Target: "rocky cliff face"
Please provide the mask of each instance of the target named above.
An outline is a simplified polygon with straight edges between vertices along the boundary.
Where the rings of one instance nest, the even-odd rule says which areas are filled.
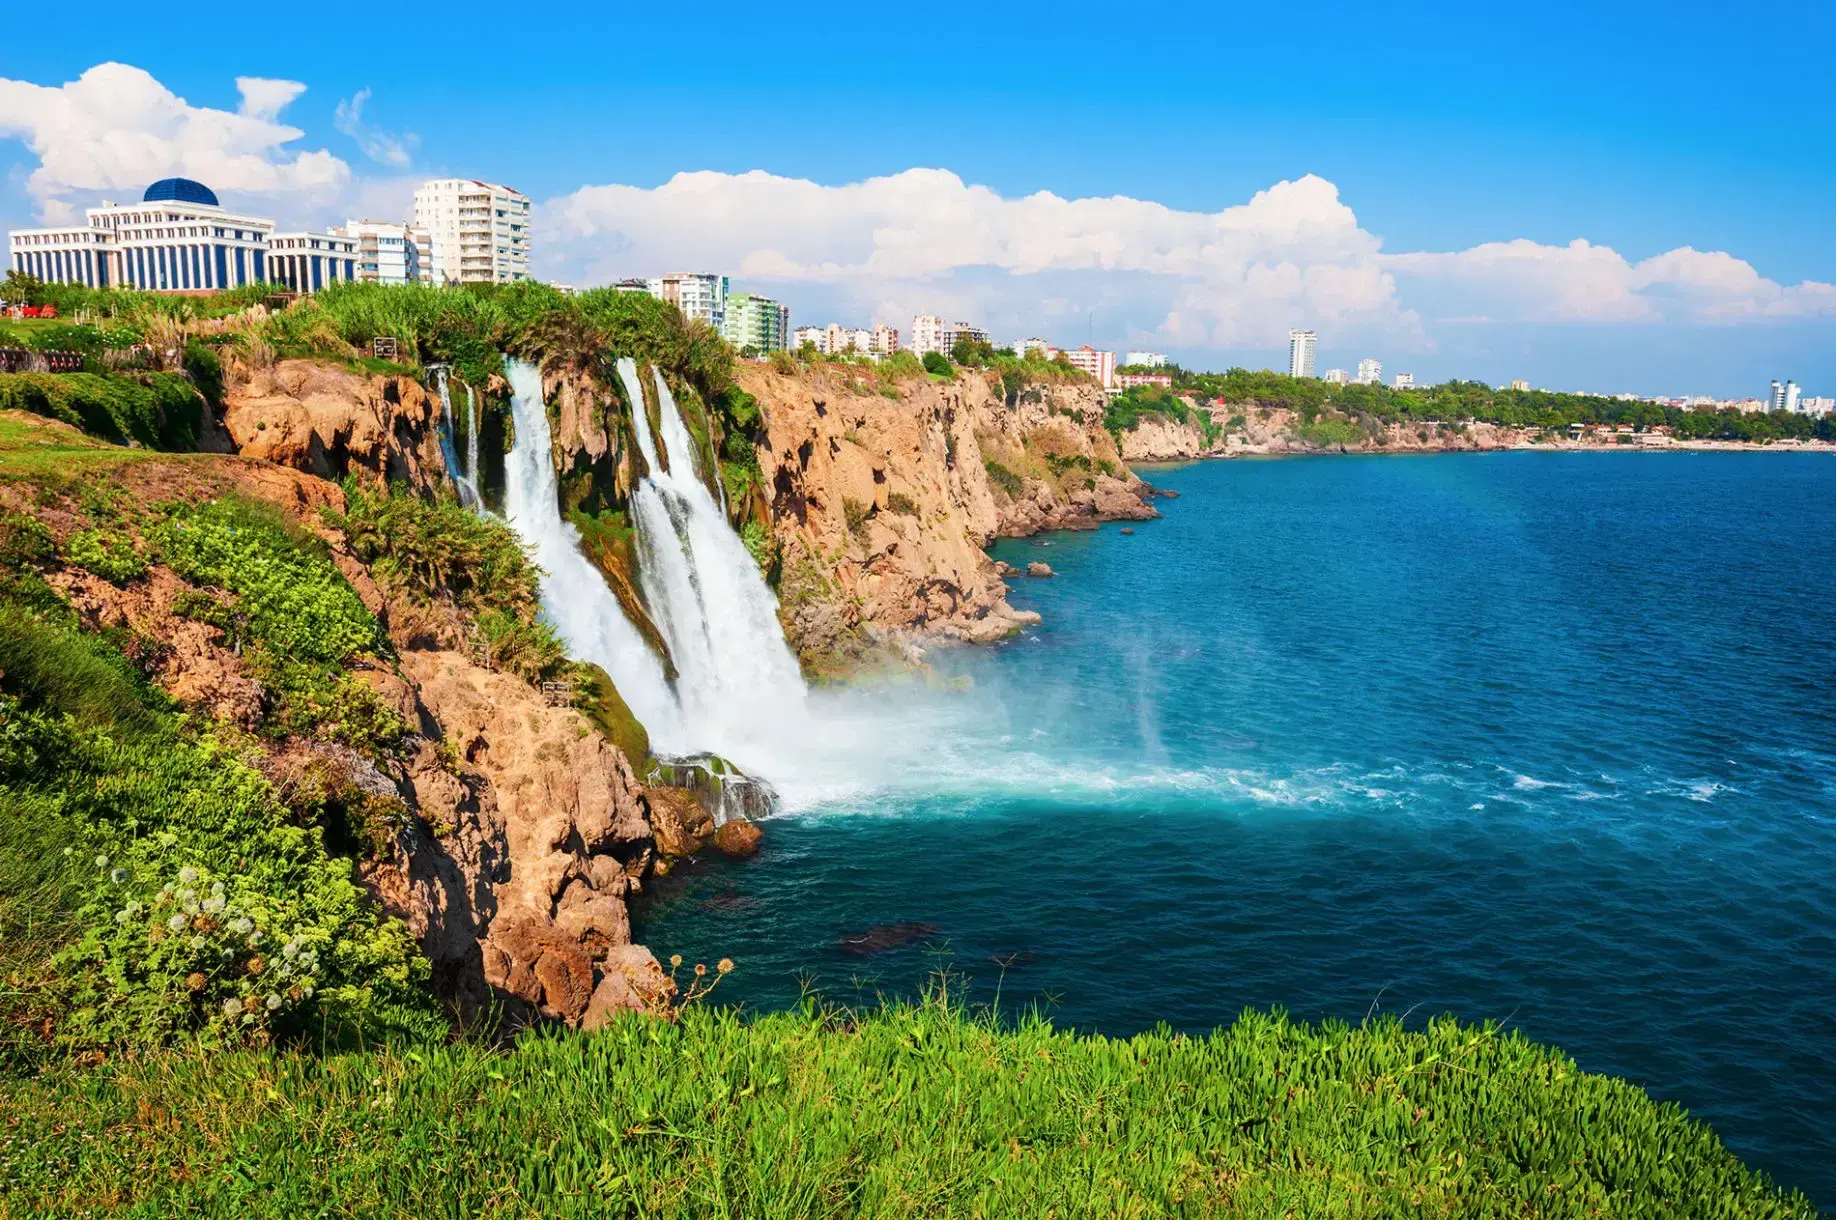
[[[1126,467],[1102,424],[1102,391],[1093,385],[1029,386],[1010,403],[984,376],[966,373],[949,382],[913,379],[899,384],[896,398],[838,368],[819,368],[788,377],[765,365],[745,365],[739,372],[740,385],[760,401],[767,432],[758,454],[774,538],[782,551],[782,607],[788,636],[806,662],[819,671],[846,668],[878,644],[904,651],[928,639],[982,642],[1002,638],[1035,618],[1008,605],[1005,584],[982,549],[992,538],[1158,515],[1145,501],[1149,491]]]
[[[1143,416],[1134,428],[1123,431],[1119,439],[1119,447],[1124,460],[1131,462],[1171,461],[1196,457],[1220,451],[1221,447],[1208,444],[1198,424],[1190,421],[1180,421],[1160,416]]]
[[[332,480],[354,472],[406,482],[423,491],[446,476],[435,426],[441,406],[414,378],[406,376],[367,376],[325,361],[284,360],[272,366],[253,370],[235,368],[225,391],[223,425],[236,451],[249,458],[273,462]]]
[[[239,493],[277,506],[322,539],[364,603],[390,631],[400,660],[355,675],[411,729],[400,751],[376,759],[334,742],[256,736],[266,691],[224,631],[187,615],[180,602],[201,594],[177,574],[156,563],[140,578],[117,586],[75,567],[56,568],[46,577],[90,628],[135,640],[136,660],[151,679],[181,702],[236,733],[243,753],[303,815],[365,826],[372,842],[356,861],[366,886],[420,939],[442,989],[465,1021],[492,1011],[516,1024],[540,1017],[591,1027],[622,1008],[655,1009],[667,1003],[674,986],[645,948],[631,943],[626,898],[641,889],[657,860],[648,793],[625,756],[579,710],[553,704],[523,679],[483,667],[447,642],[464,634],[428,626],[428,609],[396,604],[336,533],[322,528],[316,509],[345,507],[340,487],[312,475],[248,459],[196,457],[130,463],[115,476],[135,501],[201,500]],[[38,506],[36,514],[59,539],[83,526],[74,511]],[[0,511],[26,511],[31,503],[19,489],[0,487]],[[692,838],[677,846],[680,855],[698,847]]]
[[[1310,424],[1296,412],[1287,409],[1213,405],[1194,409],[1206,410],[1222,429],[1220,439],[1208,445],[1198,425],[1149,414],[1120,436],[1121,453],[1127,461],[1169,461],[1215,456],[1240,456],[1353,452],[1445,452],[1502,449],[1532,442],[1533,432],[1483,423],[1461,426],[1402,423],[1359,425],[1335,417],[1327,427]]]

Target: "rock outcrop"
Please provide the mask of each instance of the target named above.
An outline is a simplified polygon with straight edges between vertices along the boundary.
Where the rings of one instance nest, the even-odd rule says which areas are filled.
[[[948,383],[909,378],[892,393],[832,367],[786,376],[765,365],[745,365],[737,378],[763,407],[767,434],[758,454],[774,533],[783,555],[781,602],[787,635],[811,669],[847,669],[878,645],[910,658],[929,641],[990,642],[1037,620],[1009,605],[1000,572],[983,550],[992,538],[1159,515],[1146,501],[1149,489],[1130,473],[1102,423],[1103,393],[1093,382],[1029,387],[1010,400],[982,374],[964,373]]]
[[[424,491],[446,477],[436,427],[441,406],[414,378],[401,375],[367,376],[322,360],[287,359],[265,369],[239,370],[226,388],[222,423],[233,445],[243,456],[276,463],[332,480],[353,472],[405,481]]]

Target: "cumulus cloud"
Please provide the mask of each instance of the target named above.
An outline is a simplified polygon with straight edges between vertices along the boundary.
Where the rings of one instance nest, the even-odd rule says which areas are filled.
[[[419,144],[419,137],[410,132],[397,136],[366,122],[362,114],[363,108],[373,94],[366,88],[358,91],[353,97],[339,101],[334,114],[334,125],[338,131],[353,139],[365,156],[379,163],[395,168],[405,168],[412,162],[412,150]]]
[[[747,281],[830,286],[857,303],[942,310],[946,301],[996,317],[1021,302],[1036,316],[1042,296],[1063,298],[1069,314],[1098,310],[1129,316],[1139,334],[1161,333],[1212,347],[1276,343],[1295,322],[1350,323],[1391,332],[1414,333],[1419,320],[1398,301],[1394,279],[1379,263],[1380,241],[1362,229],[1331,183],[1315,176],[1276,184],[1244,203],[1213,212],[1182,211],[1130,197],[1067,199],[1046,191],[1011,199],[939,169],[913,169],[834,187],[765,173],[682,173],[653,189],[616,185],[587,187],[546,205],[541,218],[554,260],[586,280],[677,267],[726,267]]]
[[[1330,328],[1337,338],[1379,336],[1405,351],[1434,347],[1418,310],[1433,301],[1440,321],[1482,325],[1522,323],[1715,323],[1836,315],[1836,287],[1814,282],[1784,287],[1732,255],[1682,248],[1635,263],[1610,248],[1579,239],[1563,247],[1518,239],[1449,252],[1387,253],[1326,180],[1312,175],[1278,184],[1216,212],[1181,210],[1130,197],[1067,199],[1048,192],[1009,198],[940,169],[915,169],[840,186],[764,173],[681,173],[655,188],[590,185],[542,208],[543,251],[558,275],[584,282],[677,269],[729,269],[737,278],[832,307],[896,317],[913,312],[952,312],[997,324],[1081,320],[1097,314],[1132,340],[1217,348],[1279,346],[1293,324]]]
[[[304,88],[296,83],[249,78],[238,81],[243,100],[241,113],[190,105],[140,68],[105,62],[58,87],[0,78],[0,138],[19,138],[41,163],[25,183],[46,219],[69,214],[69,196],[140,188],[161,177],[179,175],[203,181],[221,191],[265,195],[337,193],[351,178],[348,165],[325,150],[291,153],[284,147],[304,137],[303,131],[276,121],[278,111]]]

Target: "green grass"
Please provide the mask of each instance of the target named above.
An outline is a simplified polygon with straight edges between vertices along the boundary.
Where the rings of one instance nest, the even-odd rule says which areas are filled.
[[[13,1214],[426,1217],[707,1216],[1812,1216],[1810,1205],[1746,1171],[1707,1129],[1623,1082],[1579,1072],[1566,1057],[1511,1034],[1444,1021],[1410,1032],[1391,1022],[1313,1028],[1254,1011],[1207,1038],[1155,1032],[1124,1040],[1071,1034],[1034,1020],[1003,1027],[933,1000],[841,1019],[795,1013],[742,1021],[729,1010],[692,1008],[678,1024],[632,1017],[593,1035],[533,1035],[505,1054],[466,1044],[388,1048],[360,1054],[171,1056],[52,1073],[0,1095],[0,1174]]]

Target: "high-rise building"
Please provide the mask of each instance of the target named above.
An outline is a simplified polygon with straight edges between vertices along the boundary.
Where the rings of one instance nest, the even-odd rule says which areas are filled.
[[[1134,366],[1152,368],[1166,367],[1167,358],[1164,353],[1145,351],[1128,351],[1122,363],[1126,366]]]
[[[1295,378],[1313,378],[1315,374],[1315,358],[1317,338],[1313,330],[1291,329],[1289,333],[1290,344],[1289,361],[1289,376]]]
[[[646,281],[650,294],[677,306],[687,319],[705,321],[718,331],[723,329],[729,292],[727,277],[710,273],[675,273]]]
[[[1400,372],[1395,374],[1393,383],[1395,388],[1401,389],[1414,388],[1414,381],[1412,373],[1404,372]]]
[[[426,233],[407,224],[351,219],[342,228],[343,235],[356,240],[356,279],[369,283],[395,284],[431,282],[431,268],[422,265],[422,250],[430,250],[430,239]]]
[[[414,225],[429,234],[429,276],[434,283],[511,282],[529,279],[530,241],[530,198],[511,188],[470,179],[451,178],[426,181],[415,193]]]
[[[1782,386],[1776,380],[1772,384],[1772,409],[1797,413],[1799,408],[1800,389],[1795,380],[1787,380]]]
[[[1096,378],[1105,389],[1111,388],[1115,380],[1115,354],[1111,351],[1098,351],[1087,345],[1074,350],[1067,350],[1062,353],[1070,365]],[[1048,360],[1056,360],[1060,352],[1056,349],[1048,349],[1046,355]]]
[[[209,292],[267,281],[266,256],[275,221],[223,208],[213,190],[190,179],[168,178],[148,186],[140,203],[118,204],[108,201],[86,211],[84,224],[10,231],[8,244],[12,267],[49,283],[73,283],[95,288],[129,288],[158,292]],[[319,250],[318,282],[349,278],[349,267],[329,261],[330,250]]]
[[[1784,410],[1785,394],[1785,386],[1775,378],[1771,383],[1771,388],[1769,398],[1770,409],[1775,411]]]
[[[1329,384],[1343,385],[1347,383],[1348,375],[1345,369],[1331,369],[1326,372],[1323,380]]]
[[[1510,389],[1514,391],[1525,392],[1529,391],[1530,387],[1529,382],[1523,379],[1515,379],[1510,382]]]
[[[883,356],[896,353],[900,350],[900,335],[898,329],[876,322],[873,328],[872,346],[874,351]]]
[[[790,339],[789,308],[771,298],[744,292],[732,292],[726,296],[722,335],[736,349],[742,352],[749,350],[762,354],[786,349]]]
[[[1051,349],[1052,345],[1046,339],[1033,337],[1020,340],[1013,345],[1013,349],[1018,357],[1024,359],[1031,353],[1037,353],[1043,357],[1045,352]]]
[[[985,329],[963,321],[949,322],[937,315],[917,315],[913,320],[910,351],[920,356],[932,350],[949,356],[960,340],[984,343],[990,343],[989,332]]]
[[[1382,362],[1374,358],[1363,358],[1358,362],[1356,382],[1360,384],[1377,384],[1381,382],[1382,372]]]

